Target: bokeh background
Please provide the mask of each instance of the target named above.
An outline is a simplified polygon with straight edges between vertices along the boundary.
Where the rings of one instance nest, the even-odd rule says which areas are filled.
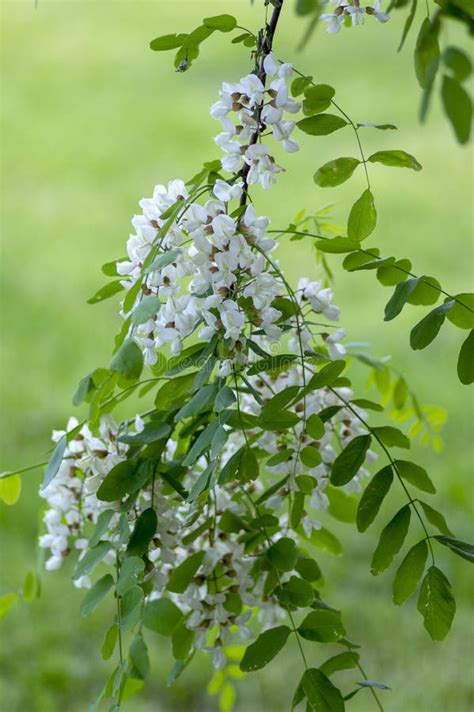
[[[90,307],[84,302],[104,281],[99,265],[123,254],[130,220],[141,197],[150,195],[155,184],[177,176],[190,177],[204,161],[218,156],[211,138],[219,129],[207,112],[223,80],[233,81],[249,70],[249,50],[218,33],[204,45],[201,57],[188,74],[174,73],[171,53],[152,53],[147,44],[156,35],[192,29],[205,16],[227,11],[237,15],[240,23],[256,29],[262,18],[261,0],[252,8],[248,0],[122,2],[51,0],[12,2],[2,0],[2,268],[1,469],[12,469],[44,458],[51,428],[61,428],[72,411],[70,396],[80,378],[96,366],[108,363],[118,321],[114,302]],[[469,238],[471,228],[472,154],[457,145],[436,100],[426,126],[417,123],[419,92],[412,66],[413,36],[400,56],[395,53],[404,18],[400,12],[384,27],[374,22],[331,38],[319,30],[303,54],[295,48],[305,26],[288,2],[276,44],[278,54],[337,89],[337,99],[354,120],[397,124],[399,132],[366,131],[363,136],[367,151],[398,147],[414,153],[425,169],[420,173],[375,166],[370,170],[380,218],[373,242],[385,253],[411,257],[416,272],[436,275],[449,292],[469,291],[472,262]],[[390,603],[391,572],[375,579],[369,573],[370,557],[383,522],[395,510],[397,496],[392,496],[379,522],[363,537],[345,524],[333,526],[345,545],[345,556],[335,560],[321,552],[319,559],[326,572],[325,597],[344,610],[349,636],[364,645],[363,660],[370,677],[391,685],[383,700],[388,712],[466,712],[472,708],[472,576],[463,561],[440,551],[442,565],[453,582],[459,609],[450,635],[442,645],[430,642],[413,601],[398,610]],[[419,354],[408,349],[408,329],[419,318],[413,306],[394,322],[382,323],[383,305],[391,293],[378,284],[372,273],[345,274],[337,257],[330,260],[336,274],[336,297],[352,340],[370,342],[374,356],[391,355],[423,402],[442,406],[450,412],[442,454],[415,446],[412,457],[424,462],[439,489],[432,503],[441,507],[459,538],[468,537],[472,503],[472,400],[454,373],[462,334],[449,324],[430,348]],[[17,605],[2,623],[0,658],[0,712],[79,712],[85,709],[113,667],[98,654],[103,632],[113,613],[105,606],[91,621],[79,618],[81,593],[72,588],[69,567],[44,576],[42,597],[28,605]],[[285,226],[303,206],[311,211],[333,202],[335,217],[344,224],[348,208],[363,189],[362,172],[340,189],[318,189],[310,177],[326,160],[343,155],[358,155],[349,129],[325,139],[309,138],[299,154],[285,158],[288,171],[270,194],[256,194],[258,210],[271,214],[274,226]],[[0,503],[1,549],[0,594],[20,588],[26,571],[35,566],[41,472],[26,473],[21,501],[11,509]],[[199,659],[171,691],[164,685],[170,662],[165,639],[154,641],[153,681],[128,706],[135,712],[215,712],[218,702],[205,693],[212,672],[206,658]],[[298,658],[289,651],[238,686],[238,712],[286,712],[300,672]],[[315,278],[319,272],[311,248],[300,241],[284,245],[279,254],[292,280],[302,273]],[[360,712],[374,708],[369,694],[361,691],[350,708]],[[313,647],[311,654],[315,665],[326,655]],[[450,26],[448,41],[456,41],[458,29]],[[355,675],[347,673],[346,690]]]

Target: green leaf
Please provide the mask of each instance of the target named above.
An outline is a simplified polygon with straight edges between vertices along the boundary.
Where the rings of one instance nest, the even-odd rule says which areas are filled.
[[[230,32],[235,28],[237,24],[237,20],[233,16],[227,14],[223,14],[203,19],[203,24],[207,27],[217,31],[226,32]]]
[[[20,496],[22,488],[22,482],[21,477],[17,474],[13,474],[0,480],[0,500],[10,506],[15,505]]]
[[[424,619],[424,625],[433,640],[443,640],[446,636],[450,629],[453,621],[456,609],[456,605],[449,581],[440,569],[431,565],[423,581],[418,600],[417,607]]]
[[[304,556],[299,556],[296,563],[295,568],[302,578],[311,583],[317,581],[322,578],[322,574],[320,569],[316,561],[310,557]]]
[[[393,286],[407,279],[407,272],[409,272],[411,268],[411,262],[407,259],[401,259],[389,264],[386,264],[377,269],[377,278],[380,283],[385,286]]]
[[[204,551],[194,553],[190,556],[173,570],[167,585],[167,590],[176,593],[183,593],[189,586],[202,563],[205,553]]]
[[[128,380],[136,381],[140,377],[143,367],[143,357],[141,349],[135,341],[128,339],[122,345],[113,358],[110,365],[110,369],[118,373]]]
[[[314,242],[315,247],[322,252],[333,254],[340,254],[352,252],[359,249],[359,243],[342,236],[339,236],[332,239],[325,238],[323,239],[316,239]]]
[[[320,84],[307,87],[305,90],[305,99],[303,102],[303,113],[308,116],[321,113],[330,107],[332,98],[336,92],[331,86],[324,84]]]
[[[178,412],[174,418],[176,422],[203,412],[210,404],[216,394],[216,389],[214,384],[204,386],[197,391],[193,396]]]
[[[103,301],[113,296],[124,289],[124,288],[120,280],[116,280],[108,283],[101,288],[89,299],[87,301],[88,304],[95,304]]]
[[[247,446],[241,451],[237,473],[237,479],[242,483],[247,483],[258,478],[259,472],[259,466],[257,458],[253,449]]]
[[[439,20],[431,22],[429,18],[425,18],[422,24],[417,38],[414,57],[415,65],[415,72],[421,88],[427,89],[432,83],[436,74],[439,64],[440,52],[438,40]]]
[[[12,607],[18,600],[18,595],[15,593],[9,593],[0,597],[0,622],[4,618]]]
[[[308,387],[309,391],[319,389],[333,384],[343,371],[346,365],[346,362],[342,360],[337,360],[329,363],[322,367],[310,380]]]
[[[287,537],[283,537],[270,546],[267,552],[267,557],[271,564],[281,571],[292,571],[295,567],[298,554],[296,545],[294,540]]]
[[[113,654],[115,647],[118,635],[118,627],[115,623],[110,626],[106,632],[102,646],[101,651],[102,659],[106,660],[110,659]]]
[[[167,250],[166,252],[158,254],[147,268],[146,273],[148,274],[153,272],[158,271],[171,264],[175,263],[178,257],[182,251],[181,249],[176,249],[172,250]]]
[[[338,688],[334,686],[322,671],[315,668],[309,668],[304,672],[301,683],[307,700],[309,711],[313,712],[344,712],[345,707],[342,695]]]
[[[98,517],[95,528],[92,535],[89,540],[89,546],[92,547],[96,545],[101,540],[109,525],[112,518],[116,512],[112,509],[108,509],[101,512]]]
[[[460,293],[453,297],[457,300],[447,314],[448,320],[455,324],[458,328],[471,330],[474,329],[474,293]]]
[[[459,556],[471,562],[474,562],[474,545],[457,539],[451,536],[435,535],[434,537],[438,542],[447,547]]]
[[[389,321],[395,318],[401,311],[418,285],[419,278],[412,278],[399,282],[396,286],[392,296],[385,307],[384,321]]]
[[[80,381],[76,390],[72,398],[72,404],[76,407],[80,405],[87,397],[90,391],[94,389],[94,382],[90,373]]]
[[[116,592],[119,597],[123,596],[129,589],[137,585],[141,576],[143,573],[145,568],[145,564],[143,560],[137,556],[127,556],[121,565],[116,587]]]
[[[133,672],[137,674],[138,678],[143,680],[148,676],[150,669],[150,664],[147,647],[142,636],[139,635],[135,637],[130,646],[129,653],[133,668]]]
[[[411,514],[410,505],[404,505],[382,531],[379,542],[372,558],[371,567],[371,574],[378,575],[390,566],[394,557],[398,552],[403,544],[407,534],[409,526]]]
[[[305,425],[305,430],[310,436],[316,440],[320,440],[324,436],[325,432],[325,428],[324,424],[321,419],[317,414],[312,414],[307,418]]]
[[[377,515],[380,509],[382,503],[390,488],[393,481],[393,474],[391,466],[387,465],[375,474],[365,489],[358,506],[356,523],[358,531],[362,532],[366,531]]]
[[[247,372],[249,376],[256,375],[263,371],[270,372],[270,373],[288,369],[292,363],[297,357],[295,354],[279,354],[281,355],[271,356],[254,362]]]
[[[319,668],[327,677],[338,671],[357,667],[357,663],[359,660],[359,655],[353,651],[347,651],[342,653],[341,653],[334,656],[325,661]]]
[[[328,162],[318,169],[314,175],[314,182],[321,187],[332,187],[340,185],[348,180],[353,174],[356,168],[361,163],[358,159],[347,157],[343,157]]]
[[[186,627],[184,619],[174,630],[172,636],[172,649],[174,658],[178,660],[185,660],[189,655],[195,636],[195,632]]]
[[[210,446],[214,435],[220,425],[218,421],[216,420],[207,425],[194,442],[187,454],[182,463],[186,467],[191,466]]]
[[[183,615],[181,611],[173,602],[166,598],[162,598],[151,601],[148,601],[145,605],[143,618],[143,622],[146,627],[164,636],[171,636],[179,623],[181,622]]]
[[[393,600],[396,605],[402,605],[414,594],[423,574],[428,554],[428,547],[426,541],[422,540],[410,549],[397,570],[393,584]]]
[[[445,517],[438,511],[428,504],[420,500],[419,502],[423,509],[425,515],[429,522],[438,529],[441,533],[452,536],[452,533],[449,528],[446,521]]]
[[[300,130],[310,135],[317,136],[328,135],[342,128],[347,125],[347,121],[336,115],[328,114],[323,113],[300,120],[296,124]]]
[[[464,144],[468,142],[470,137],[472,118],[472,107],[471,100],[468,94],[457,79],[444,75],[441,90],[441,96],[445,112],[452,126],[459,143]]]
[[[397,130],[397,126],[396,126],[392,124],[376,124],[365,122],[360,122],[356,124],[357,128],[371,128],[379,130]]]
[[[81,604],[80,609],[81,614],[85,617],[92,615],[92,614],[100,603],[110,590],[114,583],[113,577],[109,574],[106,574],[98,580],[86,594]]]
[[[145,424],[142,430],[132,435],[123,435],[118,438],[119,442],[120,442],[132,445],[140,445],[149,444],[165,438],[170,434],[171,430],[170,426],[166,423],[162,423],[154,421]]]
[[[472,330],[462,345],[459,355],[457,366],[457,371],[459,379],[464,385],[470,385],[474,380],[474,330]]]
[[[351,209],[348,221],[347,230],[348,238],[353,241],[359,242],[365,239],[372,233],[375,228],[377,219],[377,215],[373,196],[370,190],[366,189],[358,200],[354,204]]]
[[[139,466],[135,460],[126,460],[119,463],[111,469],[102,482],[97,491],[97,497],[102,501],[114,502],[120,500],[126,495],[136,491],[145,483],[151,474],[148,469],[148,462],[142,462]]]
[[[214,411],[219,412],[233,405],[236,401],[236,397],[232,389],[227,386],[223,386],[219,391],[214,402]]]
[[[186,34],[178,34],[174,33],[176,34],[171,34],[160,36],[156,38],[150,42],[150,48],[154,51],[165,51],[178,48],[182,45],[187,36]]]
[[[376,152],[367,159],[369,162],[382,164],[386,166],[408,168],[419,172],[422,168],[421,164],[417,161],[415,157],[408,153],[402,150],[386,150]]]
[[[454,306],[454,301],[449,301],[437,307],[433,310],[425,317],[411,330],[410,337],[410,345],[413,350],[420,350],[426,348],[436,337],[445,319],[447,312]]]
[[[63,435],[57,443],[47,466],[41,488],[43,491],[57,474],[62,463],[67,443],[67,436]]]
[[[436,489],[424,468],[412,462],[404,460],[395,460],[395,463],[402,478],[409,482],[416,487],[421,490],[432,494],[436,493]]]
[[[82,558],[78,562],[74,571],[72,578],[76,580],[90,573],[102,560],[112,547],[112,543],[109,541],[101,541],[94,547],[88,550]]]
[[[265,631],[259,635],[255,642],[246,648],[245,652],[240,664],[240,669],[245,672],[249,672],[261,669],[271,661],[283,649],[292,630],[287,626],[283,625]]]
[[[418,278],[418,282],[415,288],[407,300],[411,305],[423,305],[425,306],[434,304],[439,299],[441,286],[438,280],[429,276],[424,275]]]
[[[409,449],[411,444],[409,438],[401,431],[399,429],[392,426],[381,426],[372,428],[373,434],[381,440],[383,444],[389,447],[396,447]]]
[[[347,484],[357,473],[365,461],[366,454],[371,442],[371,435],[361,435],[352,439],[337,457],[333,464],[330,479],[331,483],[336,486],[341,486]]]
[[[296,398],[300,390],[299,386],[291,386],[275,394],[264,406],[261,411],[261,416],[265,419],[273,416],[284,408]]]
[[[161,304],[159,297],[152,295],[142,299],[134,310],[131,316],[131,322],[136,325],[142,324],[155,317],[160,308]]]
[[[468,55],[458,48],[454,46],[450,46],[443,51],[443,56],[442,58],[445,65],[447,67],[452,71],[455,78],[461,81],[469,77],[472,72],[472,62]]]
[[[172,410],[181,406],[183,401],[188,395],[196,374],[195,372],[174,378],[162,386],[156,395],[155,402],[156,408],[160,411],[165,411]]]
[[[404,45],[406,39],[410,30],[416,13],[417,5],[417,0],[412,0],[411,6],[409,14],[406,19],[400,43],[397,51],[400,52]]]
[[[299,607],[309,607],[313,602],[315,597],[315,593],[310,583],[296,576],[291,576],[289,580],[281,585],[276,591],[276,595],[284,607],[289,605]]]
[[[141,556],[146,553],[150,542],[156,532],[158,522],[156,512],[151,507],[143,511],[137,519],[127,548],[127,554],[131,556]]]
[[[133,586],[127,590],[123,597],[120,600],[120,630],[129,630],[135,626],[140,621],[144,597],[143,589],[139,586]]]
[[[329,501],[328,513],[337,520],[347,523],[352,523],[356,521],[357,501],[355,497],[347,495],[343,490],[329,486],[324,489]]]
[[[292,428],[300,422],[300,418],[293,412],[286,410],[282,410],[270,414],[261,414],[260,422],[259,424],[262,429],[273,431],[283,431]]]
[[[300,452],[299,456],[302,463],[307,467],[311,469],[318,466],[322,461],[321,455],[319,451],[316,447],[310,446],[305,446]]]
[[[342,624],[339,611],[323,608],[319,608],[308,614],[298,628],[299,635],[308,640],[324,643],[328,643],[335,642],[347,634]]]

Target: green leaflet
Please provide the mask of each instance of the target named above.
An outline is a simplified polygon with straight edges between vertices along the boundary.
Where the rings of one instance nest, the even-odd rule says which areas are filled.
[[[321,670],[314,668],[310,668],[304,672],[301,683],[310,710],[317,712],[344,712],[345,707],[343,698],[341,693],[326,676]]]
[[[366,189],[361,196],[352,207],[349,216],[347,228],[347,233],[349,240],[354,241],[358,243],[367,238],[375,229],[377,219],[377,215],[375,207],[374,198],[370,190]]]
[[[348,180],[353,174],[355,170],[360,163],[358,159],[347,157],[343,157],[328,162],[319,168],[314,175],[314,182],[321,187],[334,187],[340,185]]]
[[[318,608],[307,615],[298,628],[299,633],[304,639],[322,643],[329,643],[334,642],[345,636],[346,633],[341,621],[340,612],[325,608]]]
[[[363,464],[372,439],[370,435],[361,435],[354,438],[349,443],[337,457],[333,464],[330,479],[331,483],[336,486],[341,486],[348,483],[357,473]]]
[[[393,481],[393,474],[391,466],[388,465],[375,474],[369,482],[361,498],[358,506],[356,523],[359,532],[364,532],[374,520],[380,509],[382,503],[390,488]]]
[[[316,136],[327,135],[340,129],[347,125],[347,121],[336,115],[323,113],[308,117],[297,122],[298,128],[309,135]]]
[[[81,604],[80,609],[81,615],[88,617],[93,613],[102,600],[107,594],[115,582],[110,574],[106,574],[98,580],[86,594]]]
[[[279,653],[286,643],[291,630],[288,626],[282,625],[268,630],[259,635],[256,641],[246,648],[244,655],[240,664],[240,669],[245,672],[255,671],[262,668],[266,665]]]
[[[420,171],[422,168],[421,164],[417,161],[415,157],[402,150],[389,150],[385,151],[380,151],[375,153],[368,157],[367,161],[374,163],[379,163],[387,166],[409,168],[416,171]]]
[[[193,554],[186,559],[177,567],[173,570],[167,585],[167,590],[176,593],[183,593],[188,587],[198,570],[204,558],[205,552],[201,551]]]
[[[372,558],[371,567],[371,574],[378,575],[391,565],[394,557],[398,552],[403,544],[409,527],[411,512],[409,505],[404,505],[383,530],[380,536],[379,542]]]
[[[417,604],[417,608],[424,618],[424,625],[433,640],[443,640],[446,636],[450,629],[453,621],[456,609],[456,605],[449,581],[445,576],[442,571],[435,566],[431,566],[428,571],[423,580]]]
[[[426,541],[422,540],[410,549],[401,563],[396,573],[393,585],[393,600],[396,605],[402,605],[414,594],[423,574],[428,554],[428,547]]]
[[[436,489],[424,468],[412,462],[404,460],[395,460],[396,467],[401,477],[419,489],[432,494],[436,493]]]

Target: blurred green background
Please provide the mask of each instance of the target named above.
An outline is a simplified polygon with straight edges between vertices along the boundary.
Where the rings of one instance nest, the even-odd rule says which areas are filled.
[[[203,17],[227,11],[237,15],[240,23],[255,29],[262,19],[261,0],[252,9],[248,0],[148,2],[62,1],[10,2],[2,1],[3,150],[2,155],[2,254],[1,469],[12,469],[42,458],[49,445],[50,429],[62,427],[71,411],[70,396],[78,380],[95,366],[109,363],[112,339],[119,322],[114,303],[90,307],[84,302],[104,281],[99,265],[123,254],[131,218],[141,197],[151,195],[154,184],[194,174],[202,162],[218,156],[211,137],[220,129],[207,113],[223,80],[233,81],[249,70],[249,49],[229,43],[229,36],[216,35],[205,44],[199,61],[184,76],[174,73],[171,54],[150,52],[148,42],[156,35],[192,29]],[[426,127],[417,122],[419,91],[412,68],[413,36],[400,56],[396,52],[404,13],[382,26],[374,22],[331,38],[320,30],[304,53],[296,53],[296,43],[304,28],[288,2],[275,50],[321,81],[336,86],[338,103],[357,121],[397,124],[399,132],[364,131],[366,151],[400,147],[415,154],[424,167],[423,173],[373,166],[371,172],[380,220],[372,243],[385,253],[411,257],[416,272],[436,275],[449,292],[469,291],[472,256],[468,249],[471,226],[472,156],[456,144],[436,99]],[[336,560],[320,554],[327,581],[324,597],[343,609],[350,637],[364,645],[363,662],[370,678],[386,682],[393,690],[383,694],[386,712],[468,712],[472,707],[472,577],[463,562],[442,551],[438,555],[453,584],[459,608],[450,636],[442,645],[430,642],[413,602],[398,610],[390,603],[391,572],[375,579],[369,573],[369,560],[382,524],[398,504],[392,495],[378,524],[363,537],[346,525],[334,526],[346,546],[345,556]],[[337,303],[352,340],[371,342],[373,355],[391,354],[423,402],[441,405],[450,412],[441,456],[415,446],[413,456],[428,468],[439,489],[432,503],[441,507],[459,538],[468,538],[472,501],[472,400],[454,373],[462,334],[449,324],[430,348],[419,354],[408,349],[408,330],[419,317],[415,306],[389,325],[382,322],[383,305],[390,295],[370,273],[345,274],[335,257]],[[1,712],[78,712],[85,709],[113,667],[100,659],[99,645],[113,613],[105,607],[93,620],[80,619],[78,609],[82,594],[73,588],[68,568],[44,576],[42,598],[29,605],[17,605],[1,624],[0,706]],[[327,138],[304,140],[304,151],[286,158],[287,171],[270,194],[255,193],[259,212],[271,214],[274,226],[285,226],[303,206],[311,211],[331,202],[340,223],[363,188],[362,172],[340,189],[318,189],[311,176],[322,163],[340,155],[358,155],[349,129]],[[1,541],[0,593],[20,589],[26,571],[35,566],[40,472],[26,473],[22,498],[13,509],[0,503]],[[211,673],[207,658],[199,658],[173,691],[164,686],[170,662],[163,639],[154,642],[153,681],[128,706],[135,712],[214,712],[218,703],[204,692]],[[264,671],[238,685],[238,712],[286,712],[300,672],[299,658],[286,652]],[[318,275],[312,250],[300,242],[287,244],[279,254],[291,277]],[[374,708],[368,692],[362,691],[348,707],[360,712]],[[312,664],[320,664],[326,653],[311,647]],[[356,676],[342,673],[346,691]],[[449,26],[448,42],[457,39],[457,28]]]

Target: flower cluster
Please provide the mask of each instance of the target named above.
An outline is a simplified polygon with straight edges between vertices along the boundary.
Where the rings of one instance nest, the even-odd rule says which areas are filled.
[[[371,6],[361,6],[359,0],[331,0],[332,4],[335,5],[333,12],[321,14],[320,19],[328,23],[327,32],[331,34],[338,33],[346,18],[350,18],[350,22],[353,27],[364,22],[365,15],[373,16],[378,21],[382,23],[387,22],[390,18],[389,14],[381,10],[381,0],[375,0]]]
[[[211,108],[211,116],[221,122],[224,130],[215,137],[215,141],[225,154],[221,162],[223,169],[231,173],[238,173],[247,165],[247,181],[249,185],[259,183],[265,189],[270,188],[278,173],[284,169],[277,164],[268,147],[262,140],[267,130],[271,130],[273,138],[281,144],[286,152],[296,152],[300,146],[290,137],[295,127],[295,122],[285,118],[285,113],[293,115],[300,110],[300,104],[289,96],[288,79],[293,70],[290,64],[280,64],[272,52],[264,58],[263,67],[266,77],[273,77],[268,90],[257,74],[249,74],[235,84],[224,83],[220,95],[220,99]]]

